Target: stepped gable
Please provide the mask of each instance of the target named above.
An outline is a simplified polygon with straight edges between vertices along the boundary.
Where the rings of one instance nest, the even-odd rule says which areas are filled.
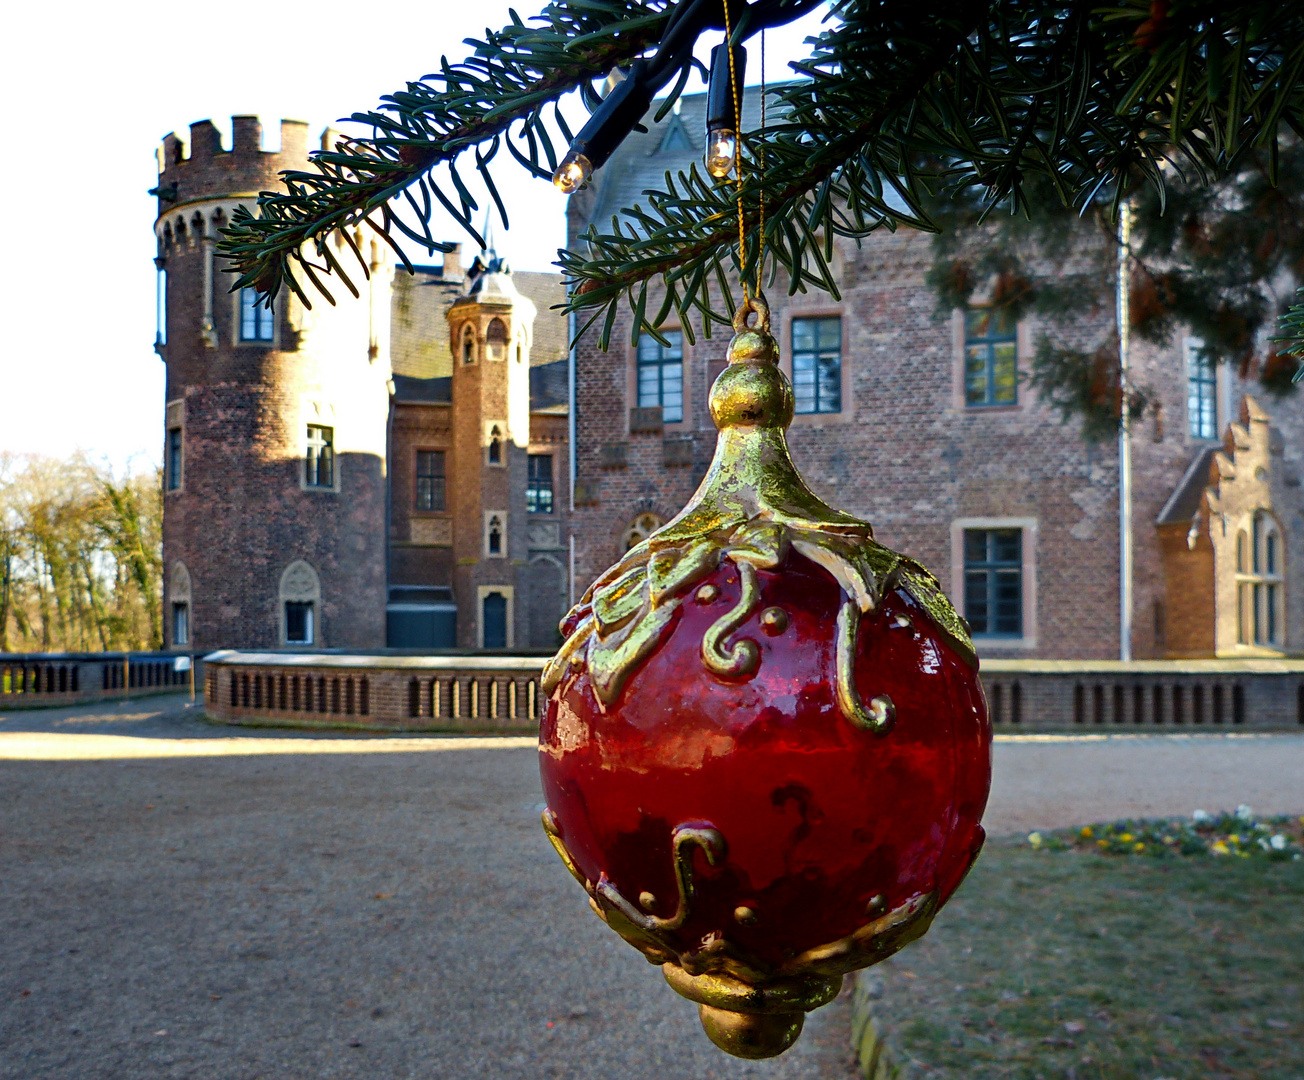
[[[1242,399],[1239,422],[1228,423],[1221,446],[1203,447],[1193,459],[1155,521],[1158,526],[1187,524],[1196,532],[1218,514],[1243,512],[1241,491],[1224,490],[1224,485],[1249,480],[1262,484],[1267,478],[1272,450],[1272,439],[1269,416],[1253,398],[1247,396]],[[1256,486],[1254,502],[1261,502],[1261,495]]]

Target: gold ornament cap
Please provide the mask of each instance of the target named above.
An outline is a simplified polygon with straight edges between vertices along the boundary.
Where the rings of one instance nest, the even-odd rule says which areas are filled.
[[[709,405],[711,416],[718,430],[736,427],[787,428],[793,417],[794,405],[791,385],[778,367],[779,347],[770,330],[770,311],[764,298],[747,298],[735,311],[733,322],[735,333],[728,350],[728,366],[717,379],[710,392]],[[755,326],[747,326],[747,317],[753,313],[757,316]]]

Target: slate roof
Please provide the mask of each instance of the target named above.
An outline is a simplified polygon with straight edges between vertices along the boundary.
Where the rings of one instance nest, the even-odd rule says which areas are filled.
[[[406,403],[439,404],[451,404],[451,376],[428,378],[414,377],[395,373],[393,377],[395,388],[393,396],[396,401]]]
[[[646,201],[641,193],[647,188],[662,188],[667,169],[676,179],[679,172],[687,172],[695,163],[703,176],[702,155],[705,144],[706,93],[681,95],[678,115],[669,112],[660,123],[651,123],[661,102],[655,100],[642,122],[650,129],[645,133],[632,132],[603,167],[596,172],[593,183],[594,195],[589,221],[597,222],[600,230],[609,230],[611,217],[622,209]],[[760,87],[744,88],[742,107],[744,131],[760,126]],[[772,117],[774,104],[772,98],[768,106]]]
[[[1181,479],[1156,519],[1156,525],[1175,524],[1189,524],[1198,511],[1201,497],[1209,483],[1210,469],[1214,455],[1221,447],[1217,445],[1211,445],[1201,449],[1186,470]]]
[[[530,411],[555,410],[559,406],[563,406],[562,412],[569,404],[568,365],[564,359],[549,364],[539,365],[532,364],[530,372]]]
[[[420,380],[451,377],[452,363],[446,314],[448,308],[465,292],[464,278],[446,279],[441,266],[417,266],[415,275],[409,275],[400,268],[395,275],[393,291],[390,354],[397,385],[397,376]],[[518,291],[530,299],[538,309],[534,325],[530,361],[532,367],[565,359],[567,351],[567,320],[553,307],[565,301],[565,290],[559,273],[520,271],[512,273],[512,279]],[[423,400],[409,396],[404,400]]]

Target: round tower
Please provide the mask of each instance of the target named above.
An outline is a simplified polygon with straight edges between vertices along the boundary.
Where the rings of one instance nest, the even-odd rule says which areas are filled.
[[[315,299],[311,311],[283,288],[269,312],[250,289],[232,293],[233,276],[214,255],[219,232],[239,205],[253,206],[259,192],[278,186],[281,170],[307,168],[307,126],[282,120],[280,151],[264,151],[258,118],[236,116],[229,151],[209,120],[190,125],[189,145],[170,133],[159,150],[158,218],[159,330],[156,348],[166,365],[163,543],[167,645],[199,651],[223,648],[373,648],[383,646],[386,590],[386,441],[389,400],[389,299],[393,268],[383,246],[360,234],[354,238],[371,262],[371,279],[351,274],[362,296],[355,300],[343,286],[332,290],[337,305]]]

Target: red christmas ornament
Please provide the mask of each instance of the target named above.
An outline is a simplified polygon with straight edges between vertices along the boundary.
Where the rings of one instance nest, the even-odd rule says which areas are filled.
[[[720,1048],[742,1057],[774,1057],[797,1039],[806,1012],[833,999],[846,972],[878,962],[922,934],[971,866],[985,836],[979,824],[990,784],[990,728],[968,631],[926,569],[874,542],[870,525],[827,507],[803,484],[788,453],[783,433],[792,417],[792,387],[779,369],[766,304],[756,299],[738,310],[728,366],[711,389],[710,408],[720,434],[712,467],[686,510],[602,574],[563,623],[565,643],[543,673],[547,702],[539,734],[546,832],[600,918],[662,970],[673,988],[698,1004],[704,1030]]]

